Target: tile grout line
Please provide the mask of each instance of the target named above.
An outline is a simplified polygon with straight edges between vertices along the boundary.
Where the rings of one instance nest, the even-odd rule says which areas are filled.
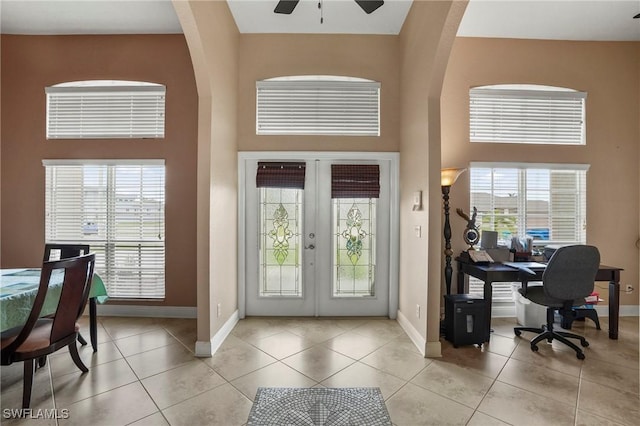
[[[53,384],[53,379],[51,367],[51,360],[50,357],[47,361],[47,367],[49,374],[49,382],[51,394],[51,397],[53,401],[53,407],[55,411],[56,409],[55,424],[57,426],[59,426],[59,422],[57,412],[58,407],[57,406],[54,389]],[[34,374],[35,376],[35,371]]]
[[[574,409],[574,425],[577,425],[578,417],[580,402],[580,395],[582,387],[583,373],[584,368],[585,364],[583,359],[582,363],[579,376],[577,393],[576,398],[576,403]]]
[[[239,377],[234,379],[235,380],[255,372],[273,365],[278,362],[298,373],[302,376],[308,378],[316,386],[321,385],[321,383],[281,361],[288,358],[315,347],[318,347],[353,360],[353,362],[323,380],[326,380],[355,365],[356,363],[370,368],[383,374],[388,375],[402,381],[402,385],[387,397],[386,402],[397,396],[400,391],[418,375],[422,373],[425,369],[429,368],[430,363],[424,366],[408,380],[399,377],[372,365],[369,365],[361,360],[389,345],[400,336],[391,337],[382,345],[378,347],[364,356],[357,359],[337,351],[327,346],[326,343],[330,340],[354,329],[344,329],[341,333],[328,339],[318,342],[314,342],[312,346],[286,356],[281,359],[270,354],[259,348],[252,343],[243,339],[239,338],[238,339],[256,350],[269,356],[276,361],[265,366]],[[513,387],[506,382],[498,379],[505,370],[507,364],[511,360],[524,363],[528,365],[539,366],[530,359],[520,359],[514,358],[514,354],[518,354],[519,345],[529,343],[523,340],[514,347],[507,356],[497,352],[486,351],[496,355],[506,356],[507,360],[499,369],[495,377],[487,376],[476,370],[472,370],[476,373],[491,378],[491,384],[480,400],[470,417],[466,423],[469,423],[476,413],[499,419],[493,415],[483,412],[478,409],[486,399],[491,389],[495,387],[496,381]],[[133,372],[136,379],[133,382],[124,384],[111,389],[74,402],[73,404],[103,394],[112,390],[118,389],[133,383],[138,382],[143,388],[148,398],[150,398],[157,410],[167,423],[169,422],[156,402],[151,396],[149,392],[142,382],[144,379],[140,378],[135,372],[131,366],[127,357],[123,355],[112,335],[108,332],[106,327],[101,323],[103,330],[107,336],[111,338],[110,342],[114,345],[116,350],[125,362],[128,368]],[[580,364],[579,373],[577,377],[578,381],[576,402],[574,408],[574,426],[578,423],[578,416],[580,411],[580,395],[585,384],[585,373],[587,366],[583,360]],[[225,384],[228,384],[246,399],[250,399],[239,390],[232,382],[221,376],[223,380],[222,384],[217,385],[212,388],[192,396],[186,400],[172,405],[174,406],[191,399],[195,398],[200,395]],[[53,386],[54,381],[53,372],[53,365],[49,361],[48,369],[49,375],[48,380],[51,391],[54,408],[57,408],[57,401]],[[176,334],[172,333],[167,327],[173,325],[164,323],[159,327],[184,347],[189,353],[194,354],[189,349],[185,342],[179,339]],[[611,362],[607,359],[603,360],[595,356],[594,361],[600,362],[625,369],[638,371],[627,366],[618,364]],[[157,375],[162,374],[181,367],[184,363],[169,368],[168,369],[148,377],[153,377]],[[527,389],[520,386],[515,386],[517,388],[536,395],[549,398],[545,394],[541,394]],[[439,394],[428,389],[424,389],[439,396],[450,400],[455,403],[465,405],[455,400]],[[117,331],[119,327],[124,327],[121,331],[126,332],[126,324],[124,323],[117,326],[111,327],[113,332],[113,330]],[[216,370],[203,360],[199,360],[210,369],[218,374]],[[123,337],[124,338],[136,336],[152,331],[153,330],[149,330],[129,336]],[[99,366],[113,363],[118,360],[113,360],[97,365]],[[638,392],[630,392],[625,390],[624,393],[628,393],[632,395],[638,395]],[[134,421],[138,421],[155,414],[154,413]],[[588,381],[598,384],[597,377],[595,381]],[[607,385],[601,385],[606,387],[611,388],[611,384]],[[292,333],[303,339],[305,337]],[[55,423],[59,426],[59,421],[56,419]],[[177,343],[172,340],[171,345]],[[463,366],[464,365],[456,363],[455,365]],[[365,338],[370,336],[361,335]],[[140,353],[130,355],[131,357]],[[637,335],[637,332],[632,333]],[[166,344],[161,347],[166,347]],[[66,373],[69,374],[76,374],[74,373]],[[147,324],[143,322],[142,325]]]

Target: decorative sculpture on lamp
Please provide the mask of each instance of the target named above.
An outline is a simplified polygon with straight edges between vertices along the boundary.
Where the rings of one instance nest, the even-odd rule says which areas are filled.
[[[451,186],[454,184],[460,174],[467,169],[463,169],[449,168],[441,170],[441,188],[443,196],[444,208],[444,217],[445,215],[444,226],[445,250],[444,249],[445,259],[445,266],[444,270],[446,291],[447,295],[451,293],[452,270],[451,261],[453,253],[451,246],[451,230],[449,218],[449,195]]]

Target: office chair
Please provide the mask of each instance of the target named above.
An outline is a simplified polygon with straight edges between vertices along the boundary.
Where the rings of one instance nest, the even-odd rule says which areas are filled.
[[[600,259],[599,250],[595,246],[579,245],[560,247],[550,259],[541,279],[544,285],[540,286],[518,289],[522,295],[533,302],[547,307],[547,324],[541,328],[525,327],[514,327],[515,336],[520,336],[523,330],[540,334],[531,340],[531,351],[538,351],[538,343],[545,339],[550,343],[555,339],[567,345],[576,351],[577,359],[586,359],[582,349],[567,338],[579,339],[582,347],[587,347],[589,344],[583,336],[567,332],[554,330],[554,311],[558,311],[563,318],[575,318],[574,306],[580,306],[585,304],[585,298],[593,292],[595,278],[599,267]]]
[[[576,313],[575,317],[562,317],[561,327],[567,330],[571,330],[572,325],[573,321],[583,321],[587,318],[591,319],[595,324],[597,330],[601,330],[598,313],[595,309],[589,308],[574,308],[575,313]],[[558,246],[550,245],[545,247],[543,255],[545,261],[548,261],[555,251],[557,250]]]

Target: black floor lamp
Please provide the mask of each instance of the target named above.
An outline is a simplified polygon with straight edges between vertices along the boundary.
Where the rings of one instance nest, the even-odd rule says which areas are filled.
[[[467,169],[446,168],[441,170],[441,188],[443,196],[445,221],[444,222],[444,228],[445,248],[444,252],[445,256],[445,268],[444,268],[446,292],[447,295],[451,294],[452,269],[451,260],[453,252],[451,249],[451,230],[449,218],[449,194],[451,186],[453,185],[461,173]]]

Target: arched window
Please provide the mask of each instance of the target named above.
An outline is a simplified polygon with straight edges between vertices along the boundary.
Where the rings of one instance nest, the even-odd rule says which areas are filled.
[[[379,105],[380,83],[360,78],[333,76],[289,76],[256,81],[257,101],[256,135],[305,135],[380,136]]]
[[[47,108],[46,139],[101,139],[124,138],[164,138],[165,118],[165,101],[166,87],[160,84],[132,81],[102,80],[91,80],[62,83],[45,88]]]
[[[470,98],[470,142],[521,143],[519,144],[558,144],[585,145],[585,105],[586,93],[565,88],[539,85],[501,84],[471,88],[469,92]]]

